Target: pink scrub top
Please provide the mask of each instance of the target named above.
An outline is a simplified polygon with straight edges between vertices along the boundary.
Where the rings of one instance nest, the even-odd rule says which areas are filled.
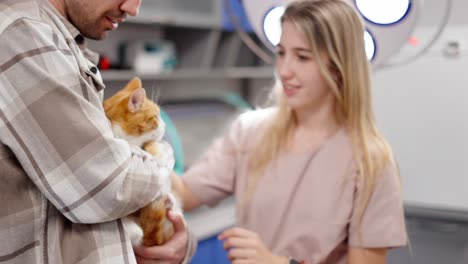
[[[378,178],[373,195],[367,207],[359,231],[357,213],[360,203],[362,184],[353,171],[353,154],[349,138],[344,128],[340,129],[317,149],[300,153],[280,153],[277,158],[269,163],[258,183],[254,193],[247,205],[242,205],[248,179],[247,167],[250,153],[261,133],[259,133],[267,120],[273,116],[274,109],[265,109],[242,114],[235,122],[228,133],[216,141],[182,178],[189,188],[206,204],[210,206],[231,195],[236,196],[237,226],[256,232],[273,252],[278,255],[291,256],[308,264],[325,263],[346,263],[348,247],[379,248],[388,248],[404,246],[407,241],[400,180],[396,168],[387,168]]]

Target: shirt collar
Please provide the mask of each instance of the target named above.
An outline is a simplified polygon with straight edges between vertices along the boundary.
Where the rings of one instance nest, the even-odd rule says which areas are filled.
[[[86,40],[81,34],[79,30],[65,17],[47,0],[46,0],[44,1],[43,1],[45,5],[51,12],[57,16],[74,39],[76,40],[81,38],[82,39],[81,43],[76,42],[80,48],[82,50],[86,48]]]
[[[55,14],[61,21],[65,27],[69,32],[78,46],[82,51],[85,56],[93,63],[97,65],[99,61],[99,54],[96,53],[92,51],[87,48],[87,40],[74,25],[65,17],[47,0],[44,0],[45,4],[49,10]]]

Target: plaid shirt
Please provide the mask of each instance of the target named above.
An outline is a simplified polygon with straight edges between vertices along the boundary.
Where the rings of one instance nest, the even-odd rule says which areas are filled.
[[[95,65],[97,57],[86,49],[84,39],[76,28],[58,13],[47,0],[1,0],[0,7],[0,200],[0,263],[113,263],[136,263],[134,253],[120,219],[147,204],[156,197],[159,189],[160,170],[167,176],[172,168],[162,163],[137,147],[129,145],[126,141],[114,138],[110,124],[103,111],[101,94],[104,86]],[[196,244],[191,237],[186,262],[192,255]]]

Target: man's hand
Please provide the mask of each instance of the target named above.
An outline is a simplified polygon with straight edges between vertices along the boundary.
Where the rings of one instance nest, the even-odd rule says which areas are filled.
[[[187,249],[188,238],[188,233],[185,221],[183,217],[180,213],[175,213],[170,211],[168,215],[169,219],[173,223],[175,232],[173,238],[163,245],[159,246],[147,247],[134,247],[134,251],[137,259],[137,264],[178,264],[182,262],[185,256]]]
[[[258,235],[252,231],[240,228],[233,228],[223,232],[219,235],[219,239],[224,241],[224,248],[227,250],[229,258],[233,264],[251,263],[260,264],[284,264],[288,263],[288,258],[286,257],[274,255],[265,245]]]

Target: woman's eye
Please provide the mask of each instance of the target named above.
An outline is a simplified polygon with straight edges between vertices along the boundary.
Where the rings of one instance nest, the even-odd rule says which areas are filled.
[[[307,56],[299,55],[298,57],[300,61],[308,61],[310,58]]]
[[[280,51],[275,52],[278,54],[276,55],[281,57],[284,56],[284,51],[278,50]]]

